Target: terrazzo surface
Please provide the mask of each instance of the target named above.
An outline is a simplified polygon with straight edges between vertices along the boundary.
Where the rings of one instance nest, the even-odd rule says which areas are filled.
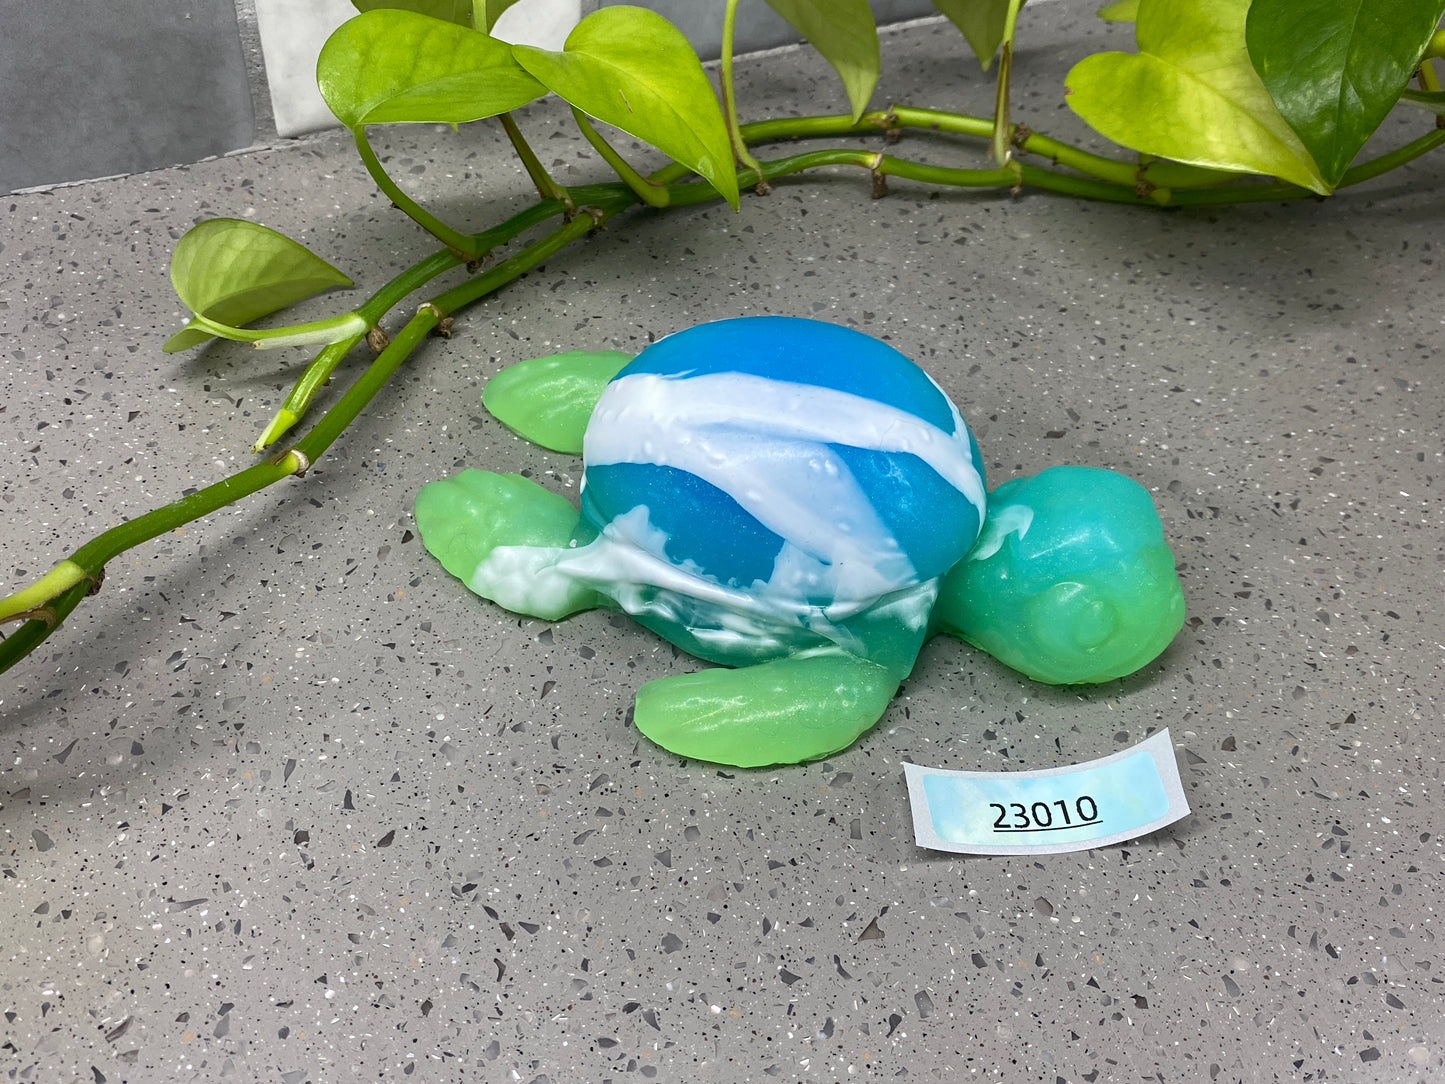
[[[937,193],[901,182],[875,202],[866,177],[839,172],[778,186],[771,198],[619,221],[457,320],[308,474],[113,560],[103,590],[33,657],[0,679],[0,1077],[15,1081],[722,1081],[894,1079],[1041,1081],[1430,1081],[1445,1077],[1442,798],[1441,304],[1438,256],[1445,160],[1438,155],[1338,199],[1173,214],[1027,195]],[[995,483],[1060,461],[1117,467],[1152,490],[1177,556],[1190,617],[1168,653],[1134,678],[1084,690],[1038,687],[957,643],[933,642],[878,728],[824,763],[765,771],[726,770],[664,754],[630,726],[631,695],[642,682],[696,665],[624,618],[591,612],[554,625],[513,617],[468,595],[421,550],[409,509],[417,487],[464,464],[525,473],[574,498],[581,464],[519,441],[480,411],[479,388],[502,364],[564,348],[629,348],[701,319],[771,311],[835,320],[883,337],[926,366],[962,406]],[[96,531],[235,471],[306,358],[230,347],[167,357],[159,345],[182,319],[166,278],[170,246],[198,218],[250,217],[299,237],[372,289],[430,247],[373,189],[343,138],[329,134],[284,150],[8,199],[0,230],[0,532],[5,580],[23,583]],[[998,771],[1072,764],[1122,749],[1168,726],[1193,814],[1155,835],[1097,851],[1034,857],[963,858],[914,846],[902,763]],[[453,222],[476,229],[525,205],[525,185],[494,128],[386,134],[389,168]],[[1121,37],[1072,3],[1025,19],[1016,110],[1039,131],[1077,133],[1056,91],[1072,59]],[[986,111],[992,95],[941,24],[889,34],[880,97]],[[744,110],[836,108],[827,69],[798,53],[745,65]],[[519,115],[563,180],[598,179],[601,168],[552,102]],[[911,133],[893,152],[972,165],[980,153]]]

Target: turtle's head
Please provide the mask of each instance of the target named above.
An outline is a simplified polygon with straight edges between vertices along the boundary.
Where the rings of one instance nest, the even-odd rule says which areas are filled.
[[[1097,683],[1130,674],[1158,656],[1178,632],[1184,619],[1184,599],[1160,522],[1147,490],[1123,475],[1104,469],[1064,466],[1008,482],[989,495],[987,520],[976,547],[944,577],[934,616],[936,626],[960,636],[1031,678],[1054,684]]]

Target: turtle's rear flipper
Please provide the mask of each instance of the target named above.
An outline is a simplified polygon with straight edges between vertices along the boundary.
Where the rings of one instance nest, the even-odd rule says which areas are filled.
[[[574,455],[582,452],[583,433],[593,409],[607,384],[633,357],[622,351],[572,351],[519,362],[500,371],[484,388],[481,401],[489,412],[520,436],[549,449]]]
[[[521,476],[472,469],[422,487],[415,501],[416,522],[424,545],[450,573],[463,581],[472,591],[515,612],[552,620],[599,605],[602,600],[590,589],[555,569],[558,560],[574,552],[573,543],[581,527],[578,512],[568,501]]]
[[[897,689],[898,679],[883,667],[831,647],[737,669],[717,668],[650,681],[637,692],[634,720],[639,730],[658,745],[682,756],[746,768],[818,759],[847,747],[880,718]]]

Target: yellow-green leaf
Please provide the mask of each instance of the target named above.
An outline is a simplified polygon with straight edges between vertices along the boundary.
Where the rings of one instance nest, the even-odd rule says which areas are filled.
[[[622,5],[601,8],[577,23],[559,53],[521,44],[512,48],[521,65],[549,89],[581,111],[650,144],[703,177],[736,209],[739,200],[731,146],[718,101],[695,53],[685,36],[663,17],[645,8]]]
[[[250,221],[218,217],[196,225],[178,241],[172,255],[170,271],[172,284],[181,301],[194,313],[218,324],[240,327],[327,288],[352,285],[350,278],[297,242],[269,228]],[[214,337],[201,329],[188,326],[170,337],[163,346],[165,353],[178,352]]]
[[[848,96],[854,121],[858,119],[866,109],[880,74],[880,54],[875,21],[868,0],[767,0],[768,4],[801,34],[837,72]]]
[[[356,129],[367,124],[409,122],[457,124],[493,116],[518,107],[542,95],[544,88],[516,64],[509,45],[468,27],[403,10],[377,9],[354,17],[335,31],[323,46],[317,64],[317,84],[329,108],[346,127]]]
[[[1010,0],[933,0],[934,6],[960,30],[985,71],[988,69],[1003,39]]]
[[[1441,0],[1312,0],[1304,5],[1295,0],[1253,0],[1248,15],[1245,32],[1249,56],[1278,109],[1319,164],[1327,181],[1334,186],[1400,97],[1431,40],[1445,6]]]
[[[1066,76],[1066,101],[1085,121],[1109,139],[1139,151],[1210,168],[1272,175],[1324,194],[1330,190],[1312,157],[1279,113],[1251,63],[1245,45],[1245,19],[1250,0],[1141,0],[1136,25],[1139,53],[1103,52],[1084,58]]]

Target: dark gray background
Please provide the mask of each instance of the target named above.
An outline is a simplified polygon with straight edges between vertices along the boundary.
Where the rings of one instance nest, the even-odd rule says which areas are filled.
[[[724,6],[723,0],[626,0],[636,5],[659,12],[686,33],[704,59],[716,58],[720,53]],[[742,0],[738,8],[738,23],[735,29],[735,49],[739,52],[765,49],[798,41],[798,34],[762,0]],[[870,6],[880,25],[937,14],[930,0],[870,0]],[[624,0],[583,0],[583,12]]]
[[[103,0],[0,0],[0,191],[153,169],[187,162],[249,146],[254,138],[251,92],[233,0]]]

